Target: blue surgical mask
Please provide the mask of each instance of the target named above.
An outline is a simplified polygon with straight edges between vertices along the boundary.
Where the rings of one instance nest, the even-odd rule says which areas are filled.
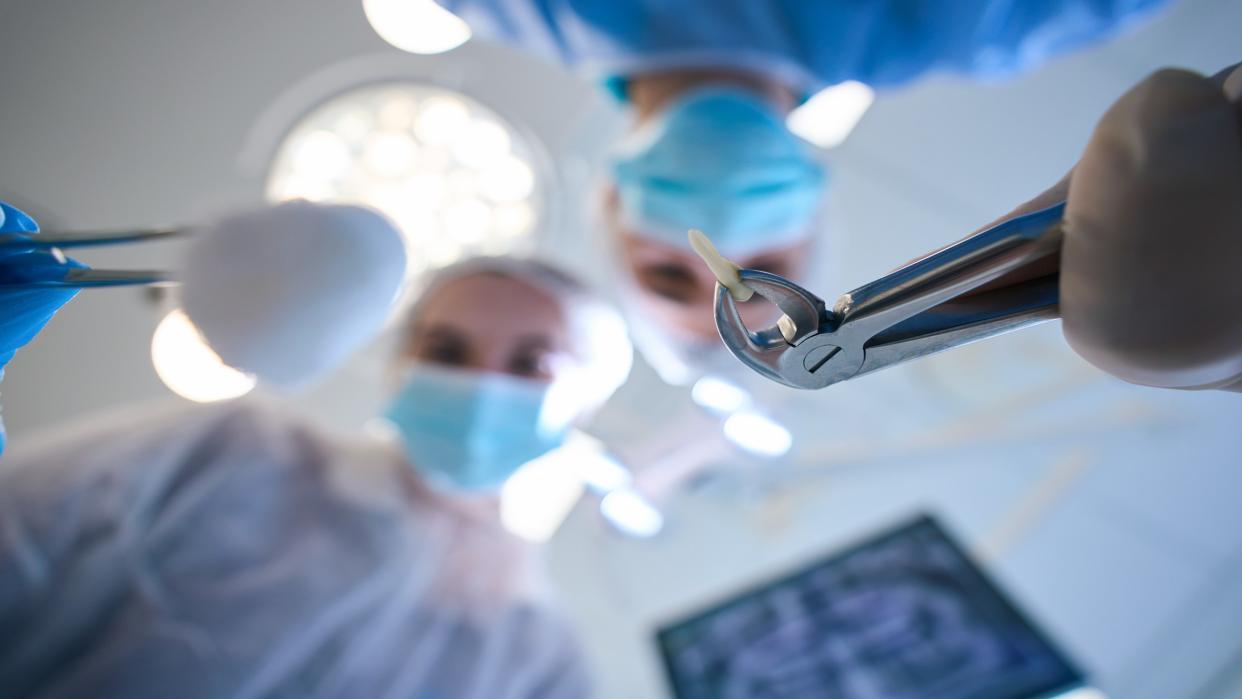
[[[708,87],[693,91],[666,108],[656,120],[632,135],[613,164],[622,224],[639,235],[688,249],[687,230],[694,227],[703,230],[724,255],[745,256],[761,250],[793,244],[808,237],[826,185],[826,170],[816,159],[811,148],[788,130],[779,114],[757,96],[745,90],[727,87]]]
[[[485,491],[496,489],[525,463],[563,444],[569,431],[568,420],[547,408],[551,384],[499,374],[448,369],[419,363],[412,370],[404,386],[392,399],[384,414],[401,435],[407,457],[413,467],[435,485],[456,490]]]

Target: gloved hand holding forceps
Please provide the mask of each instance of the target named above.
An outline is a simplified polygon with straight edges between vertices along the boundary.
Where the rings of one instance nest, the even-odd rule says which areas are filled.
[[[774,380],[800,388],[819,388],[891,365],[1044,320],[1063,317],[1066,340],[1079,355],[1106,372],[1133,383],[1169,388],[1242,390],[1242,146],[1242,70],[1235,66],[1211,78],[1175,69],[1160,70],[1123,95],[1101,119],[1079,163],[1063,181],[983,231],[915,261],[878,280],[841,296],[830,310],[821,299],[785,279],[755,270],[741,270],[736,280],[780,306],[785,315],[777,327],[752,333],[741,321],[731,290],[717,285],[715,318],[725,344],[743,363]]]
[[[31,282],[60,279],[70,270],[84,267],[46,250],[5,246],[0,248],[0,380],[3,380],[4,368],[18,350],[32,340],[42,329],[57,311],[75,295],[77,290],[72,288],[31,286]],[[16,243],[39,230],[32,218],[16,208],[0,202],[0,241]],[[0,453],[4,451],[5,439],[4,423],[0,420]]]

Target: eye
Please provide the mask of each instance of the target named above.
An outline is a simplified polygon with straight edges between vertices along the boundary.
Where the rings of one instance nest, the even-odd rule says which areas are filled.
[[[545,380],[549,380],[553,378],[550,352],[545,349],[532,349],[520,350],[514,354],[509,363],[507,370],[510,374],[521,377]]]
[[[415,358],[450,366],[459,366],[466,365],[469,361],[469,348],[461,339],[446,333],[429,333],[416,341],[410,354]]]
[[[766,257],[762,256],[753,259],[748,262],[748,267],[785,277],[789,276],[791,268],[787,260],[781,257],[771,256]]]
[[[669,300],[680,303],[689,303],[693,301],[700,291],[697,277],[692,270],[683,265],[676,263],[664,263],[645,267],[640,271],[639,279],[643,286],[653,293]]]

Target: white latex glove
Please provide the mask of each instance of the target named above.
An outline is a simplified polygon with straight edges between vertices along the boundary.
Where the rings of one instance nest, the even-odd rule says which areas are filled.
[[[998,222],[1067,200],[1066,231],[1060,262],[1060,308],[1066,340],[1077,353],[1102,370],[1132,383],[1170,388],[1242,390],[1242,67],[1233,67],[1210,79],[1188,71],[1169,69],[1156,72],[1122,96],[1101,119],[1079,163],[1060,183],[1010,213]],[[995,283],[999,286],[1057,271],[1049,266],[1021,270]]]
[[[1226,388],[1242,391],[1242,68],[1236,67],[1213,80],[1184,70],[1159,70],[1124,95],[1105,113],[1070,178],[1060,280],[1063,331],[1071,347],[1094,366],[1132,383],[1171,388]]]

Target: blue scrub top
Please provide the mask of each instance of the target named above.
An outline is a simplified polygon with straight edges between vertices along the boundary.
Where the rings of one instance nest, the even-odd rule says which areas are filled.
[[[477,35],[513,44],[614,81],[635,74],[666,69],[727,66],[764,73],[805,94],[849,79],[879,88],[895,87],[930,72],[950,72],[986,79],[1006,76],[1036,65],[1053,56],[1104,39],[1132,21],[1169,2],[1161,0],[437,0],[466,21]]]

